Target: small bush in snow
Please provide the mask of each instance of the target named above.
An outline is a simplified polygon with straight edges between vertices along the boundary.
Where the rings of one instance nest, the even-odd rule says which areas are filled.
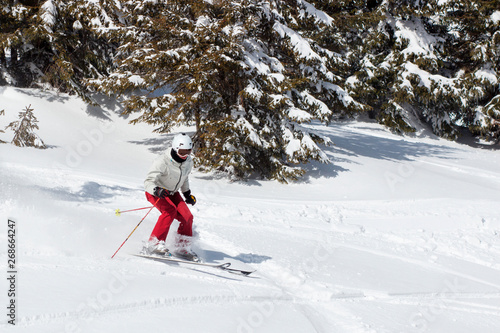
[[[26,107],[25,110],[19,113],[19,120],[11,122],[6,128],[11,128],[14,132],[14,137],[11,143],[17,146],[22,147],[33,147],[45,150],[46,146],[39,136],[33,131],[39,129],[38,124],[37,126],[38,121],[34,115],[31,106]]]

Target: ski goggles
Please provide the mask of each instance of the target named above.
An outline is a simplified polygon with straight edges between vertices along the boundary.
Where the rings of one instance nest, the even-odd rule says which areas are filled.
[[[179,157],[183,158],[184,159],[186,158],[191,154],[192,150],[190,149],[178,149],[177,153]]]

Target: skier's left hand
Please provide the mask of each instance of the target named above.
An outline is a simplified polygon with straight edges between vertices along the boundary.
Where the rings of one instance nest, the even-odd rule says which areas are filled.
[[[187,191],[183,193],[183,194],[185,198],[185,202],[188,204],[195,205],[196,201],[196,199],[194,195],[192,195],[190,190]]]

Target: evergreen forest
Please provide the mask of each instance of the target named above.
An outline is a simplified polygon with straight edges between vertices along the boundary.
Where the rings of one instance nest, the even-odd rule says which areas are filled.
[[[0,0],[0,85],[47,89],[78,95],[90,104],[98,104],[97,96],[104,94],[121,100],[125,114],[130,116],[132,123],[146,122],[158,133],[169,133],[179,125],[192,126],[195,145],[195,162],[200,169],[221,171],[236,179],[254,176],[286,182],[298,179],[305,173],[304,165],[313,160],[329,163],[323,147],[332,143],[308,127],[311,122],[330,123],[363,116],[373,119],[398,133],[408,134],[424,127],[441,137],[456,141],[463,133],[496,143],[500,138],[500,2],[496,0],[267,0],[126,0],[45,0]]]

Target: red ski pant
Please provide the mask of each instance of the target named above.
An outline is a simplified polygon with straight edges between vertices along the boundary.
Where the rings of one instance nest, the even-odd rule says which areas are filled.
[[[192,230],[193,216],[180,194],[177,191],[174,195],[158,199],[158,198],[146,192],[146,199],[158,208],[161,214],[154,228],[150,237],[150,241],[156,239],[160,241],[165,241],[172,223],[176,218],[180,223],[178,233],[181,235],[192,237]]]

